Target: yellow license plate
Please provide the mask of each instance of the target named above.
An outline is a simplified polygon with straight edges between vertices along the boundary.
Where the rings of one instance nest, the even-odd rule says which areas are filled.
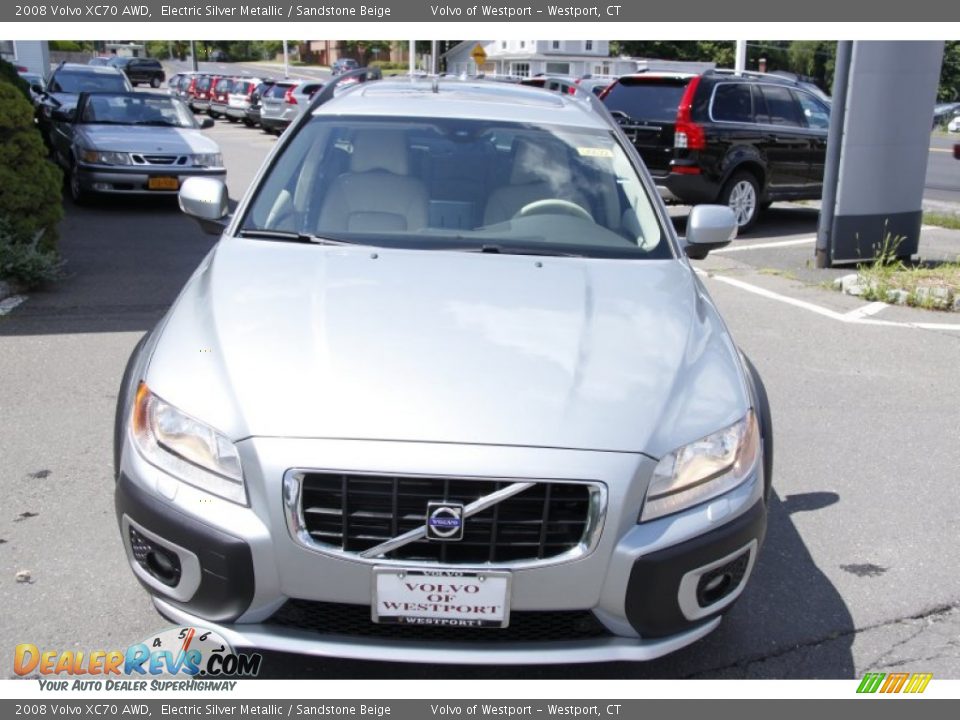
[[[148,189],[153,190],[178,190],[179,186],[178,178],[174,177],[152,177],[148,179]]]

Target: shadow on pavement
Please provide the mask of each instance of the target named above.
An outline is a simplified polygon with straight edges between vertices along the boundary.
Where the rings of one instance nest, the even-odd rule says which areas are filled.
[[[854,622],[840,594],[813,561],[791,519],[793,513],[816,511],[840,501],[836,493],[822,492],[779,497],[771,496],[767,536],[750,585],[714,634],[672,655],[647,663],[480,667],[381,663],[338,660],[269,652],[264,654],[262,678],[453,679],[606,679],[759,678],[782,679],[807,678],[852,678],[855,670],[851,652]]]
[[[65,199],[65,215],[60,227],[60,250],[65,262],[65,277],[50,286],[28,292],[28,299],[11,314],[0,319],[0,335],[36,335],[70,333],[148,331],[161,318],[193,271],[218,238],[203,233],[197,223],[180,212],[175,196],[127,196],[98,198],[86,205],[78,206]]]

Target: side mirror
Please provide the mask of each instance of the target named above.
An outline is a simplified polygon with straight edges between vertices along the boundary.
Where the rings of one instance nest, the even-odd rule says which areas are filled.
[[[38,94],[44,94],[45,92],[44,88],[38,83],[34,83],[30,85],[30,89],[34,92]]]
[[[62,108],[54,108],[51,113],[51,118],[56,121],[69,123],[74,121],[76,116],[76,108],[60,109]]]
[[[229,209],[229,200],[227,188],[223,181],[215,178],[195,177],[190,177],[183,182],[178,195],[179,206],[184,213],[196,218],[204,232],[215,235],[222,234],[226,227],[226,219]]]
[[[736,237],[737,229],[736,217],[732,209],[726,206],[718,205],[698,205],[693,208],[688,218],[684,250],[690,259],[704,259],[710,251],[726,246]]]
[[[213,119],[209,117],[205,117],[201,122],[200,127],[202,129],[207,129],[212,127],[216,124]]]

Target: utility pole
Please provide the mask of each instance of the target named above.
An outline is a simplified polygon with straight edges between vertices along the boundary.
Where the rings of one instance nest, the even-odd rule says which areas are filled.
[[[437,56],[438,50],[438,42],[435,40],[431,40],[431,60],[430,75],[436,75],[438,70],[438,60]]]
[[[839,41],[837,46],[829,132],[823,183],[821,207],[815,251],[816,268],[826,268],[831,266],[830,250],[832,241],[831,236],[836,207],[836,201],[840,170],[841,151],[843,143],[843,130],[845,121],[849,74],[853,45],[853,41]]]
[[[194,40],[190,40],[190,49],[192,65],[192,70],[196,73],[198,70],[198,64],[196,52],[196,44]]]
[[[409,47],[409,71],[412,77],[415,71],[415,40],[411,40]]]
[[[736,40],[735,71],[737,74],[741,74],[746,70],[747,50],[747,44],[746,40]]]
[[[288,48],[288,41],[283,39],[283,54],[284,76],[285,78],[289,78],[289,71]]]

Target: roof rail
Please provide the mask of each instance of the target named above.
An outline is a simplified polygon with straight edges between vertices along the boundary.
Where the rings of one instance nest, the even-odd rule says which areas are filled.
[[[752,78],[770,80],[781,83],[798,86],[802,83],[798,79],[792,78],[779,74],[753,71],[738,71],[727,68],[714,68],[707,71],[703,74],[725,75],[744,76]]]
[[[335,89],[346,81],[361,83],[382,79],[382,70],[378,67],[363,67],[340,75],[327,84],[322,89],[312,101],[308,107],[307,114],[311,112],[334,97]]]

